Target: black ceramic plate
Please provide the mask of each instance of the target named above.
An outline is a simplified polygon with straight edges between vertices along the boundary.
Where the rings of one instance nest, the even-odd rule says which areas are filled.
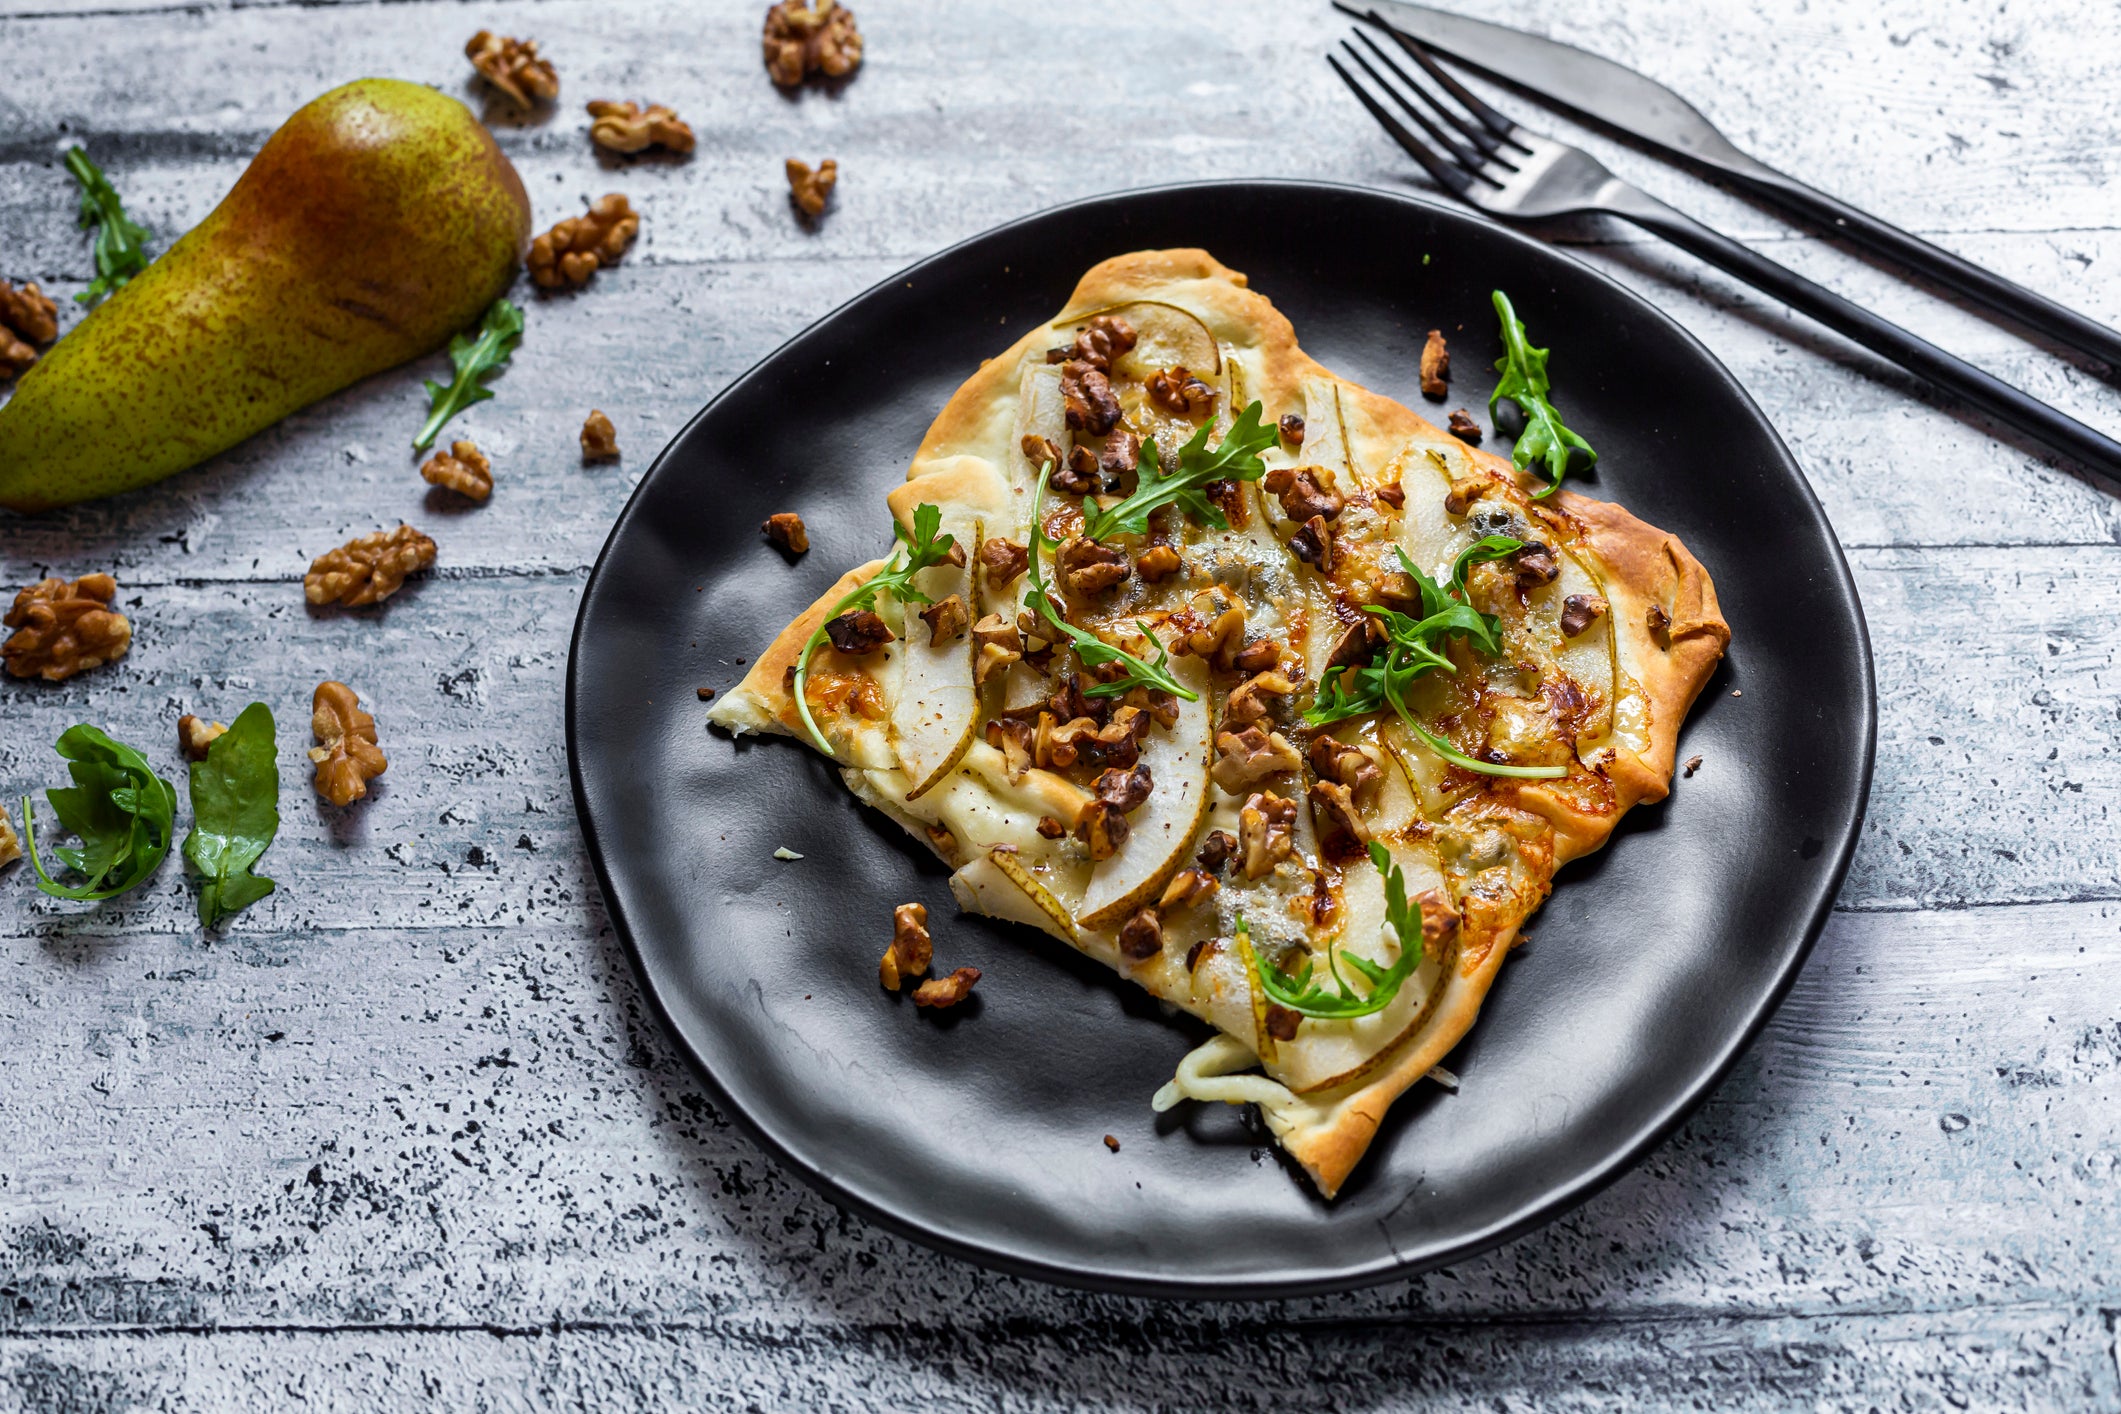
[[[915,265],[802,334],[724,391],[667,447],[622,514],[584,591],[568,678],[568,740],[578,809],[607,902],[657,1008],[718,1095],[772,1152],[834,1200],[928,1244],[1001,1268],[1108,1290],[1231,1297],[1344,1288],[1461,1259],[1559,1214],[1615,1177],[1667,1134],[1716,1083],[1784,994],[1823,923],[1857,837],[1873,754],[1873,682],[1858,600],[1827,520],[1776,433],[1732,377],[1679,326],[1621,286],[1542,245],[1458,211],[1363,189],[1247,181],[1159,189],[1090,200],[1015,222]],[[978,363],[1057,310],[1090,264],[1129,249],[1204,245],[1291,317],[1304,347],[1335,372],[1418,407],[1415,366],[1426,329],[1447,330],[1454,354],[1453,404],[1482,410],[1499,342],[1488,292],[1502,286],[1552,357],[1560,404],[1603,456],[1581,490],[1617,500],[1680,536],[1710,569],[1735,635],[1730,656],[1688,723],[1680,754],[1705,760],[1664,805],[1635,810],[1606,851],[1568,868],[1449,1065],[1464,1078],[1457,1095],[1421,1085],[1400,1101],[1336,1203],[1322,1202],[1243,1112],[1217,1105],[1154,1116],[1148,1099],[1205,1031],[1043,934],[957,912],[942,867],[893,823],[853,801],[825,760],[784,738],[732,740],[707,728],[694,686],[728,687],[797,609],[891,541],[885,504],[933,415]],[[948,1014],[923,1014],[875,981],[894,904],[926,902],[940,965],[982,969],[976,1000]],[[765,515],[800,510],[814,548],[791,567],[759,538]]]

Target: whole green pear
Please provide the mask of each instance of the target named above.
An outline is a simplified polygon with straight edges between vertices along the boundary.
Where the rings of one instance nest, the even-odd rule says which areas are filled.
[[[23,378],[0,414],[0,506],[30,512],[145,486],[189,467],[364,377],[433,351],[470,324],[508,287],[528,238],[530,214],[523,182],[488,133],[461,102],[415,83],[367,78],[328,92],[289,117],[210,216],[61,339]]]

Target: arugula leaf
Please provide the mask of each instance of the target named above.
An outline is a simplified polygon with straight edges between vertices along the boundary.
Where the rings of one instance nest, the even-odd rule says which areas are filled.
[[[931,604],[931,598],[913,586],[912,577],[949,557],[955,537],[939,533],[942,512],[935,504],[923,503],[916,507],[912,532],[894,520],[894,535],[897,542],[882,571],[841,598],[828,610],[806,641],[798,659],[792,686],[799,715],[817,747],[830,759],[835,754],[811,715],[807,699],[808,665],[816,649],[828,640],[826,624],[850,611],[873,609],[881,593],[890,592],[903,603]]]
[[[1084,689],[1084,695],[1097,697],[1120,696],[1140,685],[1170,693],[1194,702],[1199,697],[1168,672],[1169,653],[1144,621],[1135,621],[1149,642],[1156,645],[1159,657],[1153,665],[1107,642],[1069,622],[1054,605],[1044,579],[1041,564],[1042,553],[1057,543],[1044,533],[1042,517],[1043,498],[1052,467],[1051,461],[1043,464],[1034,496],[1031,523],[1030,587],[1023,602],[1038,612],[1059,635],[1067,639],[1086,668],[1117,662],[1126,666],[1122,677],[1108,682],[1098,682]]]
[[[1328,944],[1327,967],[1335,985],[1330,991],[1317,976],[1307,955],[1294,975],[1284,973],[1276,962],[1261,959],[1250,943],[1249,927],[1240,913],[1234,925],[1242,938],[1239,951],[1249,962],[1263,992],[1273,1001],[1304,1016],[1323,1019],[1352,1019],[1374,1014],[1388,1007],[1424,958],[1419,909],[1409,906],[1403,872],[1382,844],[1372,840],[1369,846],[1372,859],[1384,876],[1388,919],[1399,947],[1399,957],[1390,965],[1379,965]],[[1360,996],[1340,969],[1343,962],[1366,981],[1369,991]]]
[[[55,846],[50,853],[84,881],[73,885],[59,884],[47,873],[40,856],[33,807],[29,796],[22,797],[25,827],[23,833],[39,888],[54,897],[76,901],[92,901],[113,897],[147,880],[165,857],[172,841],[176,798],[173,786],[156,776],[143,754],[112,739],[96,727],[80,723],[61,734],[56,743],[57,754],[68,761],[73,787],[47,789],[46,796],[62,828],[80,838],[80,846]]]
[[[1118,532],[1145,534],[1150,513],[1166,504],[1175,504],[1190,517],[1221,531],[1229,528],[1226,516],[1203,495],[1202,487],[1219,480],[1253,481],[1264,476],[1265,466],[1258,454],[1276,443],[1276,428],[1262,425],[1262,403],[1255,400],[1239,414],[1220,446],[1211,451],[1206,446],[1212,424],[1205,422],[1179,450],[1177,470],[1165,475],[1153,440],[1143,442],[1136,492],[1110,507],[1098,509],[1087,517],[1084,535],[1099,542]]]
[[[93,255],[97,276],[88,288],[75,296],[76,302],[91,303],[124,286],[151,263],[144,244],[150,233],[131,219],[124,210],[121,199],[104,174],[79,146],[72,146],[64,155],[63,164],[81,188],[79,224],[97,227],[93,243]]]
[[[1526,331],[1507,296],[1498,289],[1493,292],[1493,303],[1500,319],[1505,354],[1494,366],[1503,374],[1489,400],[1491,422],[1498,403],[1507,397],[1523,411],[1525,422],[1514,443],[1513,462],[1520,469],[1530,469],[1535,462],[1544,462],[1550,484],[1533,494],[1541,499],[1558,489],[1572,465],[1584,470],[1597,462],[1597,454],[1581,436],[1566,427],[1548,396],[1550,388],[1546,367],[1549,350],[1531,347]]]
[[[486,312],[476,341],[460,333],[453,337],[448,349],[456,374],[447,388],[429,379],[425,385],[431,399],[431,414],[412,443],[416,450],[428,449],[443,426],[462,410],[495,396],[481,381],[505,368],[524,331],[524,320],[521,310],[505,298],[497,300]]]
[[[194,824],[183,845],[183,855],[201,877],[199,912],[202,926],[212,928],[274,891],[275,881],[250,872],[276,834],[279,823],[277,804],[279,789],[274,720],[266,703],[254,702],[242,711],[224,734],[212,741],[205,759],[190,766],[189,785]]]

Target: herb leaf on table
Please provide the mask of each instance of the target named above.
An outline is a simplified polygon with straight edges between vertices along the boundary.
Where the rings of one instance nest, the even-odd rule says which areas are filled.
[[[127,216],[120,197],[101,170],[78,145],[68,149],[62,162],[81,188],[80,225],[96,227],[92,252],[97,275],[88,288],[75,296],[76,302],[91,303],[122,287],[151,263],[144,246],[150,233]]]
[[[1597,462],[1597,453],[1581,436],[1567,427],[1549,397],[1550,384],[1546,368],[1549,350],[1530,346],[1526,330],[1505,293],[1497,289],[1491,298],[1500,319],[1505,352],[1495,366],[1501,375],[1489,403],[1491,421],[1495,421],[1497,405],[1507,398],[1521,410],[1525,421],[1515,440],[1511,459],[1520,470],[1530,470],[1535,463],[1543,463],[1550,484],[1534,493],[1536,500],[1557,491],[1572,465],[1584,470]]]
[[[279,784],[274,719],[266,704],[257,701],[244,708],[226,732],[212,742],[204,760],[191,764],[189,782],[194,824],[182,847],[185,858],[201,876],[199,911],[202,926],[210,929],[274,891],[274,880],[250,872],[277,833]]]
[[[431,399],[431,413],[413,442],[415,450],[428,449],[443,426],[461,411],[495,395],[481,381],[505,369],[525,327],[521,310],[505,298],[496,301],[485,314],[476,340],[459,333],[452,338],[448,349],[455,371],[452,382],[446,387],[430,379],[425,385]]]
[[[1194,519],[1222,532],[1230,529],[1224,515],[1201,490],[1211,482],[1224,480],[1251,481],[1261,479],[1265,469],[1259,453],[1276,443],[1277,429],[1261,425],[1262,403],[1255,400],[1240,413],[1219,446],[1211,450],[1206,444],[1213,424],[1205,422],[1179,450],[1176,469],[1165,475],[1153,439],[1142,442],[1136,491],[1110,508],[1095,509],[1086,516],[1085,537],[1101,541],[1118,532],[1145,534],[1150,513],[1167,504],[1174,504]]]
[[[61,828],[79,838],[78,846],[50,846],[49,853],[84,882],[64,885],[54,880],[43,864],[31,799],[23,796],[24,840],[40,890],[54,897],[75,901],[97,901],[128,891],[150,877],[168,852],[172,841],[176,800],[174,788],[156,775],[141,752],[113,740],[96,727],[81,723],[60,734],[55,749],[68,763],[74,786],[48,789],[45,793]]]

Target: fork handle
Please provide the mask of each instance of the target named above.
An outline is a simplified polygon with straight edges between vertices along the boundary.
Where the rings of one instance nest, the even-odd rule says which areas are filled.
[[[2063,454],[2121,489],[2121,443],[1775,262],[1641,191],[1609,192],[1601,207],[1650,231],[1776,298]]]

